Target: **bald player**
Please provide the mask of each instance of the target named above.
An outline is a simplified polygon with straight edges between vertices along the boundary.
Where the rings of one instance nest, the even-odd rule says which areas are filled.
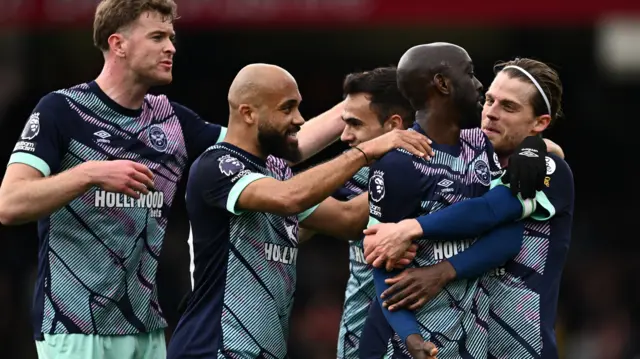
[[[479,127],[481,110],[480,93],[482,86],[474,75],[472,60],[463,48],[446,42],[414,46],[402,56],[398,66],[398,88],[417,111],[414,130],[428,135],[433,141],[434,157],[428,162],[399,149],[389,153],[371,167],[369,185],[370,226],[381,222],[392,222],[436,212],[462,200],[481,196],[488,191],[491,181],[500,177],[502,172],[491,143]],[[446,290],[415,313],[417,324],[413,313],[406,310],[390,312],[380,306],[372,306],[361,340],[360,358],[379,358],[384,352],[390,336],[388,322],[403,341],[394,347],[406,344],[409,353],[395,352],[400,357],[427,358],[428,354],[420,335],[438,345],[438,356],[448,358],[462,357],[479,358],[486,354],[487,339],[486,328],[479,324],[488,321],[488,298],[481,292],[476,291],[477,280],[459,280],[448,285]],[[469,247],[471,239],[445,242],[423,238],[418,241],[419,248],[415,263],[419,267],[435,264]],[[517,172],[518,191],[535,194],[535,180],[539,172],[544,173],[544,160],[539,171],[533,165],[528,173]],[[374,268],[374,282],[378,296],[388,288],[384,281],[398,273],[388,273],[384,269]],[[498,234],[504,237],[522,235],[522,225],[514,223]]]
[[[433,266],[409,270],[407,274],[395,280],[385,299],[392,311],[396,307],[408,307],[415,309],[438,293],[447,282],[459,278],[482,277],[478,290],[490,293],[491,301],[489,328],[489,358],[558,358],[554,328],[560,279],[570,241],[573,204],[573,177],[569,167],[559,154],[553,154],[546,157],[546,174],[543,190],[536,193],[537,207],[529,219],[523,220],[526,235],[493,243],[488,237],[478,241],[467,250]],[[492,140],[503,166],[517,165],[519,156],[528,158],[536,153],[531,150],[518,149],[518,143],[542,142],[538,136],[561,112],[562,85],[557,72],[544,63],[530,59],[520,58],[496,66],[496,76],[488,92],[483,112],[483,130]],[[375,236],[367,239],[386,243],[407,241],[407,245],[411,244],[410,238],[467,238],[491,231],[494,227],[517,220],[521,216],[522,208],[506,187],[497,186],[482,197],[458,203],[434,214],[393,224],[377,225]],[[505,255],[509,247],[514,247],[509,255]],[[416,230],[408,229],[414,222]],[[497,180],[495,185],[503,184]]]
[[[210,148],[196,160],[191,169],[187,190],[187,208],[192,227],[191,240],[193,294],[175,331],[168,349],[168,358],[209,358],[222,357],[245,358],[285,358],[287,354],[288,321],[295,291],[298,225],[336,236],[343,236],[352,231],[351,237],[357,237],[366,220],[366,196],[357,197],[348,202],[340,202],[328,197],[361,168],[395,147],[401,147],[418,156],[425,156],[430,150],[427,138],[416,132],[398,130],[361,144],[330,161],[294,176],[284,160],[295,161],[300,155],[296,135],[304,121],[298,110],[301,99],[295,79],[281,67],[264,64],[254,64],[241,69],[229,89],[229,126],[225,141]],[[334,224],[327,229],[326,222]]]

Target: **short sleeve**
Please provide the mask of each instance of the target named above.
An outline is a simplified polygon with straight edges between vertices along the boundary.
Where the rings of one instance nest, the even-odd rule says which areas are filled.
[[[209,123],[200,118],[200,116],[190,109],[177,103],[173,102],[171,103],[176,115],[181,123],[186,144],[189,158],[195,158],[204,152],[208,148],[223,140],[226,134],[226,128],[218,125]]]
[[[187,191],[187,196],[201,196],[205,203],[209,206],[227,210],[229,212],[236,215],[244,213],[236,209],[237,200],[244,189],[251,183],[259,179],[267,177],[263,174],[252,170],[241,158],[221,150],[212,150],[205,153],[194,162],[191,171]]]
[[[297,215],[298,221],[300,223],[302,222],[312,214],[319,206],[319,204],[312,207]]]
[[[397,222],[415,213],[420,203],[421,194],[420,177],[413,164],[413,157],[398,151],[394,151],[387,154],[371,166],[368,181],[369,212],[370,216],[369,226],[379,222]]]
[[[68,144],[68,137],[65,133],[65,123],[70,117],[68,105],[63,95],[51,93],[42,98],[31,113],[14,148],[8,164],[19,163],[26,164],[40,171],[45,177],[58,172],[60,168],[60,163]]]
[[[553,154],[549,154],[546,158],[546,175],[543,190],[536,193],[537,209],[531,216],[532,219],[540,221],[547,220],[559,213],[570,211],[573,206],[574,198],[574,183],[572,171],[567,163],[559,157]]]

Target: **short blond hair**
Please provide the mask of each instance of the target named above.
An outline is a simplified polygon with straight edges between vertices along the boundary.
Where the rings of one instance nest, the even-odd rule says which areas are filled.
[[[110,36],[136,21],[142,14],[149,11],[158,13],[171,22],[177,19],[177,5],[174,0],[102,0],[97,6],[94,18],[93,35],[94,45],[102,51],[108,51],[109,47],[108,40]]]

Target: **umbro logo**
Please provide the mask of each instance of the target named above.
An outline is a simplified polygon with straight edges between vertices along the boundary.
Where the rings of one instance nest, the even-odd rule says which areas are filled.
[[[94,133],[94,135],[100,138],[105,139],[111,136],[109,133],[103,130],[101,130],[99,131]]]
[[[536,154],[537,150],[528,148],[524,148],[519,154],[519,155],[528,157],[532,158],[536,158],[539,157],[537,153]]]
[[[444,188],[439,189],[441,194],[453,192],[454,190],[454,188],[449,188],[454,182],[448,179],[444,179],[437,183],[438,187],[439,186]]]
[[[99,138],[95,140],[98,143],[110,143],[110,140],[106,138],[112,137],[110,136],[112,135],[103,130],[101,130],[99,131],[94,133],[95,136]]]

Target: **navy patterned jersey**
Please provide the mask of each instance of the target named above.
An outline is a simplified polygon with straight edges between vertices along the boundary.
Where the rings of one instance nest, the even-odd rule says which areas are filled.
[[[413,156],[407,152],[399,149],[389,153],[371,167],[369,181],[370,224],[381,222],[397,222],[406,218],[413,218],[438,211],[450,205],[467,199],[481,196],[489,190],[491,181],[499,177],[502,172],[492,146],[480,129],[461,130],[459,143],[456,147],[433,143],[435,156],[429,161]],[[479,285],[479,280],[458,280],[447,285],[441,293],[416,312],[419,327],[424,338],[431,341],[439,347],[438,358],[486,358],[488,341],[487,330],[489,299],[485,292],[475,290]],[[453,241],[418,240],[418,251],[414,265],[427,266],[435,264],[467,249],[475,239],[471,238],[465,240]],[[371,318],[378,318],[376,326],[389,327],[382,315],[372,315]],[[366,343],[372,347],[385,348],[381,343]],[[401,348],[403,343],[394,343],[394,347]],[[413,129],[419,131],[423,130],[416,124]],[[381,310],[379,306],[373,306],[371,310]]]
[[[9,162],[28,165],[40,171],[43,176],[51,176],[87,162],[126,159],[146,165],[155,175],[155,191],[136,199],[94,187],[52,214],[38,221],[39,237],[39,253],[38,276],[35,290],[33,324],[36,339],[42,339],[42,333],[76,333],[110,335],[121,335],[152,331],[167,326],[157,299],[156,272],[169,212],[178,184],[190,158],[194,158],[223,137],[225,128],[204,122],[190,110],[161,96],[146,95],[141,110],[124,109],[103,93],[94,81],[51,93],[42,98],[29,118]]]
[[[567,163],[551,153],[546,159],[547,169],[543,190],[537,193],[537,211],[524,221],[525,232],[521,249],[518,255],[503,266],[485,275],[482,281],[484,287],[488,289],[491,299],[489,327],[489,348],[490,358],[527,358],[558,359],[555,330],[556,314],[561,277],[570,242],[574,202],[574,186],[572,173]]]
[[[265,161],[228,143],[220,143],[207,150],[192,166],[187,187],[187,208],[191,224],[190,247],[191,245],[193,291],[186,310],[173,334],[168,351],[168,358],[285,358],[287,353],[287,340],[289,332],[289,318],[295,292],[298,233],[298,223],[308,216],[315,207],[297,216],[284,217],[268,213],[240,211],[235,206],[243,190],[254,181],[269,177],[284,181],[292,176],[292,171],[283,160],[271,156]]]

